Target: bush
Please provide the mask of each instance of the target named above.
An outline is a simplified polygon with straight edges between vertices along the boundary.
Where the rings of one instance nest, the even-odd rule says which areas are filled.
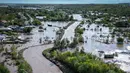
[[[71,48],[75,48],[78,43],[77,38],[74,38],[72,43],[70,43],[69,47]]]
[[[101,60],[95,56],[91,54],[88,54],[77,52],[75,56],[75,53],[68,52],[64,52],[62,53],[57,53],[57,55],[56,59],[60,61],[60,62],[65,64],[70,68],[76,73],[112,73],[110,72],[115,73],[125,73],[114,65],[112,64],[107,64],[105,63]]]
[[[117,38],[117,43],[123,43],[124,39],[122,38]]]
[[[17,59],[17,55],[16,46],[13,45],[11,48],[11,51],[12,59]]]
[[[0,63],[0,73],[10,73],[8,69],[2,65]]]
[[[82,43],[83,41],[84,43],[84,40],[82,36],[79,36],[78,41]]]
[[[18,73],[32,73],[32,70],[30,69],[30,65],[27,65],[29,64],[25,61],[22,62],[24,63],[21,63],[18,67]]]
[[[32,29],[31,27],[25,27],[23,30],[24,33],[30,33]]]
[[[37,19],[35,19],[32,23],[32,24],[38,26],[36,25],[41,25],[41,22]]]
[[[81,35],[82,34],[83,34],[84,29],[82,28],[78,28],[80,27],[76,28],[75,32]]]
[[[79,24],[84,24],[84,21],[83,21]]]

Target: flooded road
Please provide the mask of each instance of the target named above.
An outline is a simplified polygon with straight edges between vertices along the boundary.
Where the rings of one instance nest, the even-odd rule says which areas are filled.
[[[71,42],[72,42],[74,37],[76,36],[74,36],[75,34],[75,28],[81,23],[77,21],[75,22],[66,29],[64,34],[62,38],[62,40],[66,38]]]
[[[51,44],[49,45],[45,45],[36,47],[28,48],[23,54],[24,57],[26,61],[27,59],[27,62],[31,65],[33,72],[34,73],[62,73],[62,71],[60,71],[60,69],[55,65],[49,61],[48,62],[48,58],[47,60],[42,54],[42,51],[48,48],[50,48],[54,46]]]
[[[82,16],[79,14],[73,14],[73,18],[76,20],[78,21],[76,21],[72,24],[66,29],[64,34],[62,38],[62,40],[67,38],[70,42],[72,42],[74,37],[75,37],[75,30],[76,28],[80,23],[82,19]]]
[[[42,55],[43,50],[53,47],[53,44],[44,45],[38,46],[34,46],[35,45],[39,45],[44,43],[46,41],[44,40],[52,41],[56,39],[56,33],[59,29],[59,27],[64,28],[62,27],[67,26],[68,22],[42,22],[43,26],[42,24],[43,29],[45,28],[47,29],[43,31],[45,32],[38,32],[39,28],[39,27],[34,28],[31,33],[34,35],[26,35],[28,36],[23,35],[23,37],[29,37],[31,38],[30,42],[28,42],[20,47],[20,48],[17,49],[20,50],[24,48],[29,46],[33,46],[35,47],[31,47],[26,50],[23,52],[23,56],[25,59],[30,65],[32,67],[33,73],[62,73],[62,72],[57,66],[52,63]],[[39,42],[39,39],[43,40],[42,41],[42,43]],[[49,27],[51,26],[48,26],[48,24],[53,26]]]

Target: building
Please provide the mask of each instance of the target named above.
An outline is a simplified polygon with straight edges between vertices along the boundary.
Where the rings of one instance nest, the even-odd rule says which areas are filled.
[[[42,20],[47,17],[45,16],[36,16],[37,19]]]
[[[9,28],[2,27],[1,29],[0,27],[0,31],[13,31],[11,30],[13,29]]]

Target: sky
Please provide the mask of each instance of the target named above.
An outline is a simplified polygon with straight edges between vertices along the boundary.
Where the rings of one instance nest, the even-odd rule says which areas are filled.
[[[130,3],[130,0],[0,0],[0,3],[27,3],[40,4],[93,4],[91,3],[98,4],[109,4],[122,3]]]

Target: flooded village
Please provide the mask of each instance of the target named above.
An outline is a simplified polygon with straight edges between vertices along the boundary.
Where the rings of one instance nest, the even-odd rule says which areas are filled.
[[[0,8],[3,12],[4,13],[0,13],[0,49],[0,64],[1,64],[6,67],[4,71],[2,72],[7,73],[66,73],[67,70],[71,72],[71,73],[83,73],[81,68],[79,67],[88,68],[94,68],[88,72],[95,73],[107,73],[106,70],[109,73],[130,73],[130,35],[129,31],[130,23],[130,17],[126,15],[120,15],[113,13],[106,12],[93,10],[81,10],[83,11],[77,10],[77,12],[72,12],[75,11],[70,9],[59,7],[61,6],[58,7],[54,5],[44,6],[41,5],[34,7],[30,5],[27,5],[27,7],[23,5],[15,5],[5,7],[2,4]],[[102,68],[107,68],[105,69],[97,69],[97,68],[100,64],[104,65],[100,67]],[[93,70],[102,70],[99,72],[93,72]],[[83,64],[79,63],[77,63],[81,61],[86,62]],[[93,65],[89,64],[90,60]],[[82,56],[77,56],[77,54],[81,55]],[[84,73],[87,73],[87,71],[84,71]],[[78,66],[81,64],[83,66]],[[114,68],[113,71],[111,68]],[[82,71],[80,72],[79,71],[80,69]],[[76,60],[78,57],[78,61]],[[110,66],[110,69],[109,67],[106,66]],[[77,70],[76,68],[78,68],[78,71]],[[14,8],[17,7],[19,8]]]

